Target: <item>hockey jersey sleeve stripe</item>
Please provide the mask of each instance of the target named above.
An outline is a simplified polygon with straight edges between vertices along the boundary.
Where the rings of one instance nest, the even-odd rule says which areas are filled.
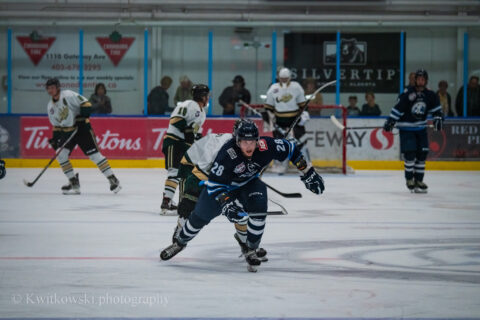
[[[429,112],[432,113],[440,111],[442,108],[442,106],[440,105],[430,110]]]
[[[389,116],[393,119],[395,120],[399,120],[400,117],[396,115],[392,112],[391,112]]]
[[[396,114],[397,116],[401,116],[405,113],[403,112],[401,112],[394,108],[393,108],[391,112],[392,113]]]

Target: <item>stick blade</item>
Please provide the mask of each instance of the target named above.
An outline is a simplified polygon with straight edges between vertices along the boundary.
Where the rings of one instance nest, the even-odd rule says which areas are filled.
[[[23,179],[24,184],[28,187],[32,187],[33,185],[33,183],[29,182],[25,179]]]
[[[345,129],[345,126],[344,126],[338,121],[334,115],[331,115],[330,118],[334,125],[340,129],[342,130]]]
[[[281,195],[284,196],[286,198],[302,198],[302,194],[300,193],[286,193]]]

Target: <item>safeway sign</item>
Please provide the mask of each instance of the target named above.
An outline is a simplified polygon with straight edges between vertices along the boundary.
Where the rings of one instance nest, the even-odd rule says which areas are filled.
[[[17,36],[17,39],[21,46],[29,57],[36,67],[45,54],[49,49],[55,40],[57,38],[53,37],[42,38],[37,40],[33,40],[30,36]]]

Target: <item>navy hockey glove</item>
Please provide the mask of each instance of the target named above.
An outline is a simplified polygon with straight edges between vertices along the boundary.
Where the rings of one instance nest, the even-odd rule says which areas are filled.
[[[302,176],[301,175],[301,179],[304,183],[307,189],[311,191],[316,194],[322,194],[325,189],[324,182],[321,176],[315,171],[313,167],[309,167],[311,168]]]
[[[394,120],[391,118],[387,118],[386,122],[384,123],[383,130],[387,132],[391,132],[395,124],[395,120]]]
[[[0,179],[4,178],[6,174],[5,161],[0,159]]]
[[[438,116],[435,116],[433,120],[434,127],[434,131],[439,131],[443,130],[443,121],[442,117]]]
[[[222,193],[216,197],[216,200],[219,201],[221,208],[221,213],[226,216],[229,221],[235,223],[245,223],[248,219],[248,215],[243,209],[238,201],[238,200],[231,198],[227,193]]]

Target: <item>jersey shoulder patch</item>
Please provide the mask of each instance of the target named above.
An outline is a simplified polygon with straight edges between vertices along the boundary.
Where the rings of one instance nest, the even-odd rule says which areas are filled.
[[[228,153],[231,159],[233,159],[237,158],[237,155],[234,149],[233,148],[229,148],[228,150],[227,148],[227,153]]]
[[[268,149],[268,145],[266,140],[264,139],[260,139],[258,142],[259,151],[267,151]]]

